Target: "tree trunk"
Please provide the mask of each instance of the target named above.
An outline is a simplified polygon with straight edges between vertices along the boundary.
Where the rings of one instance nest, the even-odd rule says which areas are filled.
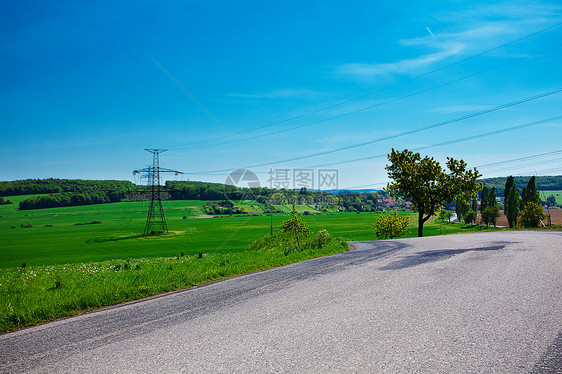
[[[423,218],[423,213],[425,213],[421,210],[419,211],[418,222],[418,237],[423,237],[423,226],[424,222],[425,222]]]

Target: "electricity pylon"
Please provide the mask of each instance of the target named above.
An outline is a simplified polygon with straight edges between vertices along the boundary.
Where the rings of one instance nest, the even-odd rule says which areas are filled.
[[[175,175],[184,174],[180,171],[174,170],[159,167],[159,154],[168,150],[166,149],[144,149],[148,152],[152,153],[153,157],[153,163],[151,167],[150,166],[143,169],[135,170],[134,169],[133,174],[142,173],[147,173],[150,198],[150,204],[144,232],[147,235],[152,234],[167,233],[168,231],[165,217],[162,205],[162,187],[160,183],[160,173],[175,173]]]

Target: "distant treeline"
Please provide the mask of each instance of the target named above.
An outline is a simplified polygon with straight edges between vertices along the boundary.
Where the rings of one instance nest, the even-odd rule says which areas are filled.
[[[537,188],[540,192],[540,190],[562,190],[562,176],[536,176],[536,182]],[[495,178],[489,178],[480,180],[483,184],[485,186],[489,188],[495,187],[497,196],[504,196],[504,190],[507,177],[497,177]],[[527,183],[531,177],[529,176],[515,176],[514,179],[516,186],[521,189],[527,185]]]
[[[243,191],[238,187],[216,183],[192,181],[166,181],[165,186],[169,193],[169,200],[227,200],[227,196],[225,194],[225,188],[229,196],[243,196]]]
[[[101,191],[97,192],[83,193],[66,192],[54,194],[50,194],[33,197],[24,200],[19,203],[19,209],[23,210],[36,209],[40,209],[58,207],[75,206],[97,204],[116,202],[120,202],[127,196],[127,192],[123,191],[112,191],[108,193]]]
[[[127,193],[135,189],[135,185],[129,181],[103,180],[78,180],[56,179],[32,179],[9,182],[0,182],[0,196],[8,196],[32,194],[47,194],[41,196],[29,198],[20,202],[19,208],[23,210],[70,206],[97,204],[122,201],[127,195]]]
[[[0,196],[10,196],[35,194],[58,193],[66,192],[79,193],[86,193],[103,192],[108,193],[121,191],[125,192],[133,190],[135,186],[132,182],[128,181],[108,180],[83,180],[61,179],[30,179],[7,182],[0,182]]]
[[[167,181],[164,190],[163,199],[176,200],[196,200],[227,201],[254,200],[265,205],[268,210],[275,204],[288,205],[295,204],[323,205],[323,209],[330,210],[329,206],[339,205],[344,211],[376,211],[382,209],[379,199],[389,197],[385,191],[365,193],[352,192],[335,194],[323,191],[308,190],[304,188],[294,190],[290,189],[270,189],[266,187],[254,188],[244,188],[216,183],[192,181]],[[28,194],[37,194],[41,196],[27,198],[18,205],[21,210],[97,204],[122,201],[126,199],[132,200],[142,198],[147,198],[146,186],[138,186],[128,181],[97,180],[34,179],[9,182],[0,182],[0,196],[8,196]],[[218,204],[221,209],[229,207]]]
[[[214,201],[226,200],[236,201],[243,200],[255,200],[260,203],[265,204],[288,204],[297,201],[297,203],[314,203],[322,201],[330,201],[336,203],[342,199],[333,194],[323,191],[308,190],[305,188],[295,190],[281,189],[271,189],[267,187],[251,188],[242,188],[234,186],[217,183],[213,183],[190,181],[167,181],[166,186],[171,200],[216,200]]]

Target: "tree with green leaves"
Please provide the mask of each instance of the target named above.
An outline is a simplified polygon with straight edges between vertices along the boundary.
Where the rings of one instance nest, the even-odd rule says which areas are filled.
[[[493,224],[495,227],[497,219],[500,215],[499,213],[499,209],[497,205],[488,205],[481,213],[482,220],[486,225]]]
[[[305,222],[301,220],[297,217],[296,210],[296,203],[293,203],[292,209],[292,213],[293,217],[286,221],[281,225],[280,231],[284,233],[290,233],[294,232],[297,242],[297,246],[301,247],[300,246],[300,240],[299,233],[306,235],[308,235],[310,232]]]
[[[471,210],[473,210],[475,212],[479,211],[478,210],[478,203],[477,199],[472,199],[471,202]]]
[[[471,209],[471,210],[468,211],[464,217],[464,220],[465,224],[471,224],[475,223],[477,218],[477,214],[476,211]]]
[[[522,210],[530,202],[534,202],[540,205],[541,202],[539,193],[537,189],[535,176],[532,176],[529,180],[526,187],[523,189],[521,197],[521,204]]]
[[[510,229],[517,225],[517,220],[520,208],[520,204],[519,191],[516,186],[513,176],[509,176],[506,181],[504,192],[504,214],[506,215]]]
[[[450,203],[457,198],[467,200],[475,196],[477,190],[481,189],[481,184],[475,181],[482,175],[475,169],[467,169],[467,164],[462,160],[457,160],[448,157],[446,164],[448,171],[447,173],[436,160],[427,156],[423,158],[419,154],[406,149],[402,151],[392,150],[388,157],[390,164],[386,166],[389,178],[394,180],[386,186],[386,190],[395,197],[401,197],[410,201],[413,209],[418,212],[418,236],[423,237],[423,224],[440,209],[443,204]]]
[[[546,204],[550,207],[555,206],[557,205],[556,201],[556,197],[555,196],[551,194],[551,195],[547,197],[546,202]]]
[[[497,206],[496,192],[496,188],[494,187],[492,187],[489,192],[487,206]]]
[[[488,206],[489,200],[489,191],[487,187],[485,186],[484,186],[481,193],[481,197],[480,212],[482,213],[487,206]]]
[[[499,209],[496,198],[496,191],[495,187],[492,187],[487,194],[486,200],[484,197],[484,192],[483,195],[482,202],[486,201],[485,207],[481,212],[482,220],[486,225],[493,224],[495,227],[497,219],[500,215],[499,213]]]
[[[526,204],[524,209],[520,211],[519,217],[519,221],[522,226],[526,228],[533,228],[538,226],[541,220],[547,217],[546,216],[543,211],[541,204],[534,201],[531,201]]]
[[[372,225],[376,235],[378,239],[392,239],[400,236],[404,234],[408,231],[409,221],[409,216],[398,216],[397,212],[393,210],[393,213],[389,214],[381,214]]]
[[[443,221],[449,221],[452,216],[452,213],[444,209],[441,209],[439,213],[439,218]]]
[[[470,207],[469,203],[459,198],[457,198],[455,202],[455,211],[457,215],[459,221],[465,216],[470,209]]]

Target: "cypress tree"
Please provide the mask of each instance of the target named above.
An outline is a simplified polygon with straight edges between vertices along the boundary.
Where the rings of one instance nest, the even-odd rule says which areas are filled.
[[[520,210],[523,210],[526,203],[528,199],[527,196],[527,187],[523,187],[522,191],[521,192],[521,199],[519,200],[520,206]]]
[[[478,206],[477,199],[473,199],[471,205],[471,209],[475,212],[479,211],[478,210]]]
[[[483,187],[481,197],[480,211],[482,212],[488,205],[489,199],[489,191],[487,187]]]
[[[527,191],[527,201],[523,204],[525,205],[530,202],[535,202],[540,205],[541,202],[539,193],[537,189],[535,176],[532,176],[529,180],[526,187]]]
[[[513,176],[508,176],[506,180],[504,191],[504,213],[506,216],[508,220],[509,226],[511,229],[513,226],[513,218],[510,213],[510,212],[512,208],[513,200],[512,202],[510,194],[512,188],[515,188],[515,184]]]
[[[492,187],[489,193],[488,202],[488,206],[492,206],[493,207],[497,206],[496,194],[496,190],[495,187]]]
[[[458,197],[455,203],[455,210],[459,221],[464,217],[469,210],[470,209],[470,205],[462,199]]]
[[[508,176],[510,177],[507,177],[504,190],[504,194],[503,195],[505,200],[508,200],[509,192],[511,188],[515,185],[514,178],[513,176]]]
[[[513,177],[509,177],[506,183],[506,189],[504,192],[505,196],[504,207],[504,212],[508,220],[509,225],[510,229],[517,225],[517,219],[519,212],[520,208],[520,204],[519,191],[516,186],[514,180],[513,182]],[[511,182],[510,183],[509,178],[512,178]]]

